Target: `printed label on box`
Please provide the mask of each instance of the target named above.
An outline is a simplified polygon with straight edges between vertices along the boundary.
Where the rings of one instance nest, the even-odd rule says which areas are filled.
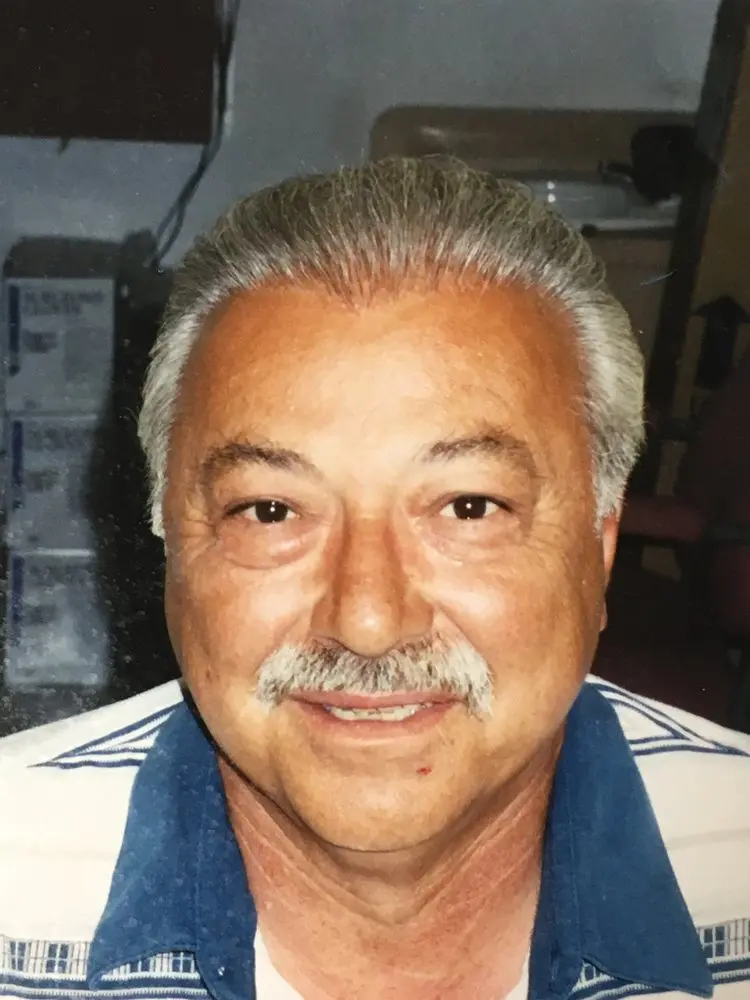
[[[10,418],[8,451],[10,460],[9,506],[6,529],[7,544],[19,548],[91,548],[94,543],[94,530],[91,523],[88,498],[90,477],[96,444],[97,419],[89,415],[71,416],[26,416]]]
[[[98,591],[95,561],[91,555],[82,553],[14,552],[10,557],[7,599],[7,636],[5,660],[5,683],[10,688],[23,689],[65,685],[71,686],[100,687],[106,683],[109,669],[109,637],[106,617]]]
[[[114,343],[114,283],[112,279],[67,279],[7,278],[5,293],[6,316],[6,355],[8,376],[6,407],[12,411],[44,411],[99,410],[106,400],[111,380]]]

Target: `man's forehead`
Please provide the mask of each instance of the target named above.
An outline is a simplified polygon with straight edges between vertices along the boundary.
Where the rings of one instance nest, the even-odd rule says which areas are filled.
[[[235,296],[214,315],[198,341],[192,357],[206,375],[214,368],[229,370],[251,366],[260,375],[285,373],[291,378],[304,375],[303,363],[333,365],[376,360],[390,361],[395,369],[400,361],[414,370],[415,356],[423,356],[425,364],[440,358],[464,368],[521,363],[527,368],[557,369],[557,374],[578,372],[578,355],[570,321],[553,306],[524,288],[448,284],[436,289],[385,291],[371,296],[366,303],[350,304],[312,285],[271,285]]]
[[[419,299],[378,303],[356,310],[320,295],[277,289],[236,300],[216,321],[191,358],[173,432],[172,458],[192,482],[206,487],[231,470],[250,467],[285,470],[313,479],[350,475],[384,482],[430,462],[500,463],[519,472],[529,484],[547,480],[559,464],[588,462],[588,434],[570,398],[582,396],[578,373],[569,356],[556,365],[566,330],[549,333],[538,326],[548,321],[543,309],[508,306],[503,315],[496,315],[506,303],[502,296],[486,296],[483,311],[462,295],[440,296],[431,308]]]

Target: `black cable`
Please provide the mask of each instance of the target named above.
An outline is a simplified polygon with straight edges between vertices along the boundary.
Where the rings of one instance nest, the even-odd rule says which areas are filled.
[[[168,252],[179,234],[188,205],[205,173],[221,147],[227,106],[228,74],[235,39],[240,0],[235,1],[226,19],[218,24],[220,38],[217,61],[216,131],[203,149],[196,168],[185,183],[178,196],[157,229],[156,234],[157,245],[161,244],[173,218],[172,230],[167,242],[158,253],[159,260]]]
[[[157,228],[155,235],[156,250],[151,264],[158,267],[175,243],[183,227],[187,209],[198,187],[222,145],[228,100],[228,77],[235,40],[241,0],[234,0],[225,18],[218,18],[219,40],[217,64],[216,124],[214,134],[203,148],[198,163]]]

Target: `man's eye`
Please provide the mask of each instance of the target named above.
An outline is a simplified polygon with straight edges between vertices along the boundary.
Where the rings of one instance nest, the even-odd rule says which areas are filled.
[[[262,524],[270,524],[281,523],[293,519],[298,516],[289,506],[278,500],[269,499],[257,501],[237,508],[229,513],[238,515]]]
[[[487,496],[479,495],[464,495],[453,500],[440,510],[440,516],[461,520],[479,520],[484,519],[504,509],[501,504]]]

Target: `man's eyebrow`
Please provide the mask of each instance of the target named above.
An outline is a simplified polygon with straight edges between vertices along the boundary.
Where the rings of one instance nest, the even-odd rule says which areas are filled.
[[[199,477],[202,486],[207,489],[220,476],[242,466],[260,466],[302,474],[310,478],[321,479],[320,470],[300,453],[268,441],[234,440],[211,448],[201,463]],[[469,456],[477,456],[508,461],[519,467],[533,479],[538,478],[538,469],[528,445],[517,437],[504,431],[494,429],[477,434],[440,440],[434,443],[419,454],[419,461],[425,463],[450,461]]]
[[[441,440],[428,447],[420,456],[421,462],[435,462],[450,461],[469,456],[476,456],[507,461],[522,468],[531,478],[537,479],[539,475],[538,468],[529,447],[524,441],[505,431],[494,429],[477,434]]]
[[[309,477],[320,478],[320,472],[310,461],[296,451],[276,445],[271,442],[255,442],[248,440],[235,440],[211,448],[201,463],[199,477],[204,488],[208,487],[221,475],[243,466],[261,466],[281,470],[301,473]]]

